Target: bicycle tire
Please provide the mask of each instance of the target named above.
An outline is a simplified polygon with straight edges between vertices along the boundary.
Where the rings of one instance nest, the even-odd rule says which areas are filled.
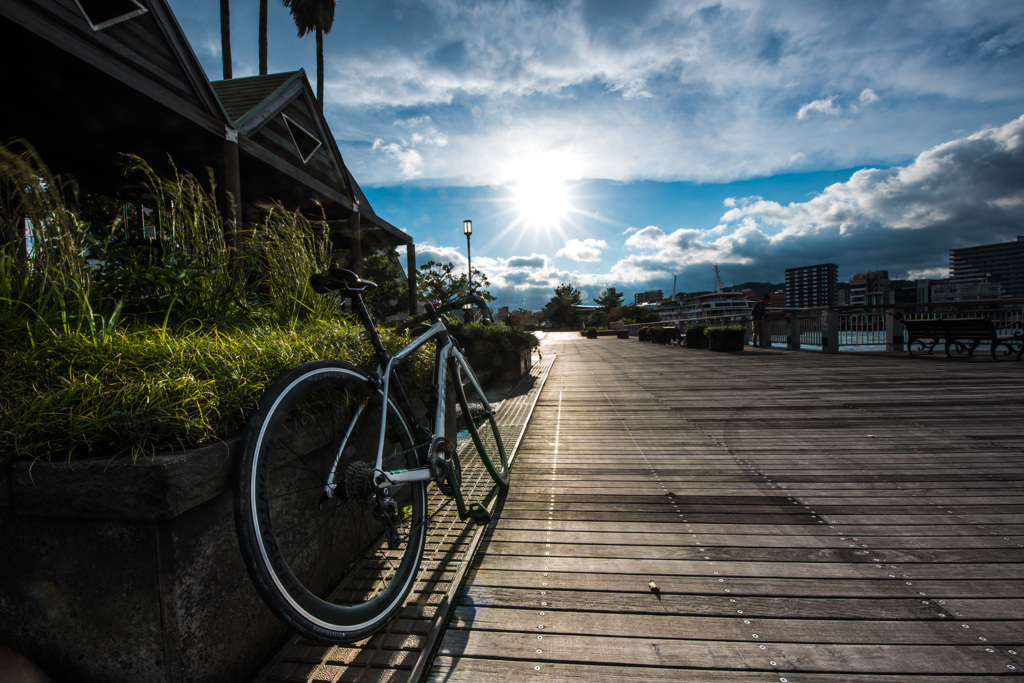
[[[317,642],[350,642],[367,637],[388,622],[401,608],[415,581],[426,538],[426,482],[411,483],[394,492],[399,521],[388,525],[373,494],[372,477],[380,435],[380,410],[384,403],[381,389],[364,371],[344,363],[319,361],[301,365],[286,372],[268,388],[248,423],[236,477],[235,516],[242,555],[257,590],[273,613],[296,632]],[[402,412],[388,400],[384,470],[417,466],[412,430]],[[340,464],[333,498],[325,493],[328,472],[337,455]],[[340,448],[346,432],[350,434],[344,450]],[[394,547],[387,543],[389,527]]]
[[[500,489],[505,490],[510,486],[510,471],[502,438],[494,413],[486,410],[484,398],[471,380],[462,374],[462,366],[454,356],[450,361],[449,374],[456,398],[456,425],[458,430],[466,430],[487,470]]]

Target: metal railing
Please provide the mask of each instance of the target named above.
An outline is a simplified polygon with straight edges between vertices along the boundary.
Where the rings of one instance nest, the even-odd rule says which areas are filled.
[[[836,352],[843,350],[904,350],[906,346],[904,327],[899,319],[914,320],[944,318],[973,318],[986,317],[993,321],[998,334],[1011,334],[1024,319],[1024,298],[985,301],[929,304],[892,305],[883,308],[865,309],[769,309],[765,322],[765,337],[770,345],[779,347]],[[701,324],[722,325],[743,325],[748,329],[747,340],[751,337],[751,318],[738,319],[733,315],[701,320]],[[674,326],[682,330],[694,323],[678,321],[665,321],[661,326]],[[624,325],[634,337],[640,328],[655,325],[659,323]]]

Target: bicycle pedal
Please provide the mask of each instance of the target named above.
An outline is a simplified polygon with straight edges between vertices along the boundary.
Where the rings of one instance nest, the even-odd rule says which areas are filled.
[[[479,525],[488,524],[492,517],[485,507],[478,503],[471,503],[468,508],[467,515],[470,520]]]

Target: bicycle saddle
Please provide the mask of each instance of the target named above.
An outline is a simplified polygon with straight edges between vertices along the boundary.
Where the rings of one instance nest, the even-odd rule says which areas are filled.
[[[363,279],[350,270],[334,267],[330,267],[326,272],[314,274],[310,278],[311,287],[318,293],[327,293],[346,290],[357,291],[375,288],[376,284],[371,281]]]

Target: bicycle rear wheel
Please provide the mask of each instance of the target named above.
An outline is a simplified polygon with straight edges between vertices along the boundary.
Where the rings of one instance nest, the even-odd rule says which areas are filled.
[[[350,642],[371,635],[397,613],[413,586],[425,542],[426,494],[423,481],[394,488],[390,493],[395,503],[389,516],[381,506],[372,481],[381,425],[382,391],[361,369],[331,361],[319,361],[294,367],[270,386],[248,423],[237,475],[236,522],[243,558],[262,598],[276,615],[300,635],[322,642]],[[388,400],[383,470],[415,467],[417,462],[411,430],[400,410]],[[331,468],[336,470],[333,490],[328,494]]]
[[[458,359],[452,357],[449,364],[449,375],[456,397],[456,425],[459,432],[468,432],[485,466],[502,491],[508,488],[510,479],[510,472],[502,438],[493,410],[488,410],[489,404],[475,383],[464,370]]]

